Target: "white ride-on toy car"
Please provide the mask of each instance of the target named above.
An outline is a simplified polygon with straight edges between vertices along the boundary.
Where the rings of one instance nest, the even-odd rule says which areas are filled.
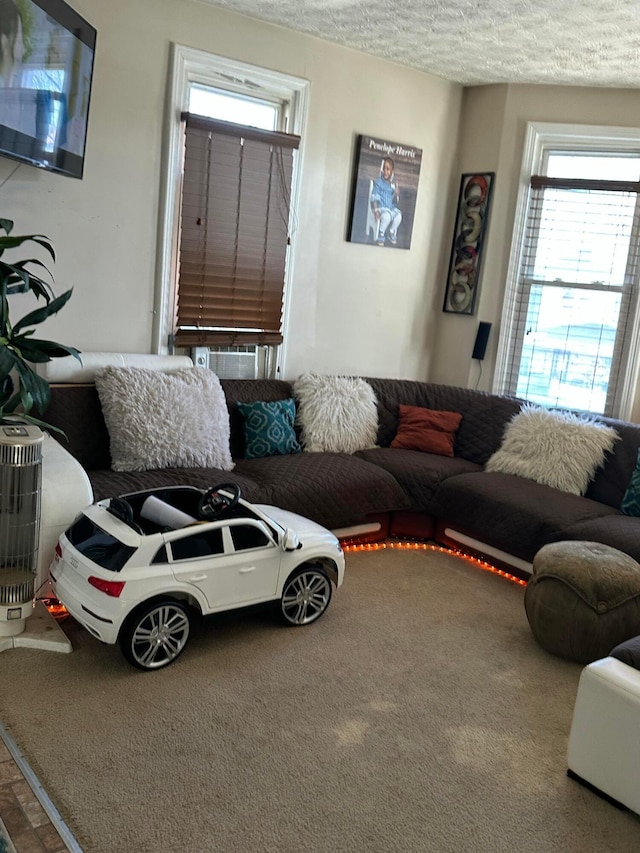
[[[95,637],[108,644],[118,643],[127,661],[141,670],[155,670],[172,663],[185,648],[195,612],[205,615],[268,601],[278,601],[284,623],[295,626],[309,625],[323,614],[331,601],[332,585],[341,586],[344,574],[344,557],[339,542],[330,531],[302,516],[268,505],[253,505],[241,498],[240,488],[234,483],[224,483],[206,490],[183,486],[147,490],[104,500],[86,508],[60,538],[50,570],[53,592],[73,617]]]

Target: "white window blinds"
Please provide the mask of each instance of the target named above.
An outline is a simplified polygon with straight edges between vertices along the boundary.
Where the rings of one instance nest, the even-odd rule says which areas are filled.
[[[614,414],[620,379],[629,338],[629,324],[637,287],[639,235],[638,198],[640,182],[570,179],[534,175],[531,179],[527,218],[521,252],[506,377],[505,390],[544,405],[566,407],[606,414]]]

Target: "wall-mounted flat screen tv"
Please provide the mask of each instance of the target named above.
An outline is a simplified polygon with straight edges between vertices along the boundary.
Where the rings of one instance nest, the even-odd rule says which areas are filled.
[[[82,178],[83,172],[96,36],[96,30],[63,0],[0,0],[0,154],[69,176]]]

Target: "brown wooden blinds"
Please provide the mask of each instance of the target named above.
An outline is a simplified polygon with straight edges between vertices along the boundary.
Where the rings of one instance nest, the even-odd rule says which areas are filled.
[[[186,124],[175,344],[182,346],[254,344],[279,344],[282,340],[282,304],[288,231],[293,152],[299,146],[299,136],[260,130],[183,113]]]

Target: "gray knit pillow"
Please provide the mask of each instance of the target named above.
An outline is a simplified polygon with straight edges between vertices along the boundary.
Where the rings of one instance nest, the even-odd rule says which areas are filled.
[[[143,368],[107,367],[96,372],[95,381],[110,439],[112,469],[116,471],[138,471],[171,467],[232,469],[234,465],[230,453],[230,425],[225,396],[217,376],[207,368],[185,368],[169,373]]]

